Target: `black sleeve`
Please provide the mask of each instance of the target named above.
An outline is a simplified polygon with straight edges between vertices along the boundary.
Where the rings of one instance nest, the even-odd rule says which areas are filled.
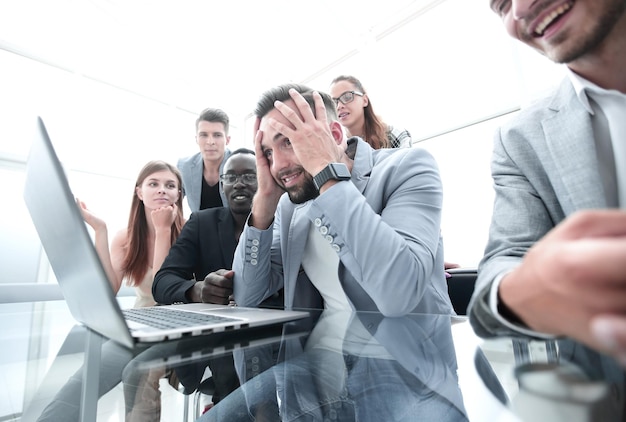
[[[193,212],[187,221],[175,243],[171,248],[159,271],[156,273],[152,288],[152,291],[155,301],[162,304],[170,304],[176,302],[187,302],[186,293],[195,283],[194,271],[198,266],[198,262],[200,250],[199,237],[199,220]]]

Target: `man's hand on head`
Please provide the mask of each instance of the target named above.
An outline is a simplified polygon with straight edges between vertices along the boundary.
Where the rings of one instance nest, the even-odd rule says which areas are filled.
[[[250,223],[255,227],[259,229],[264,230],[271,226],[278,203],[284,191],[276,182],[271,174],[270,163],[264,152],[262,144],[264,134],[260,127],[261,119],[257,118],[255,122],[254,130],[255,138],[255,150],[257,173],[257,180],[258,188],[253,200]]]
[[[275,107],[289,122],[291,127],[270,118],[268,124],[272,126],[277,132],[281,133],[290,140],[294,153],[303,167],[309,174],[314,175],[323,170],[329,163],[342,161],[345,152],[333,135],[322,98],[318,92],[314,92],[315,113],[303,96],[292,88],[289,92],[294,102],[295,109],[280,101],[276,101]]]

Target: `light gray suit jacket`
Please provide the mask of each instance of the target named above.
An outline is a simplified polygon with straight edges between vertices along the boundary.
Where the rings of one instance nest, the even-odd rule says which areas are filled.
[[[578,210],[607,208],[607,198],[599,169],[592,123],[589,113],[584,109],[577,97],[570,81],[566,78],[552,97],[543,100],[524,110],[496,133],[491,168],[495,190],[495,199],[489,237],[484,256],[479,266],[476,287],[468,309],[471,324],[478,335],[483,337],[521,335],[502,324],[495,318],[489,307],[489,290],[494,281],[517,266],[530,247],[567,216]]]
[[[183,194],[187,197],[187,201],[190,208],[191,212],[195,212],[200,209],[203,172],[203,160],[200,152],[191,156],[182,158],[178,160],[177,167],[181,173],[183,181]],[[224,164],[227,159],[231,154],[231,150],[225,149],[225,153],[219,169],[220,174],[222,173]],[[223,206],[228,208],[228,203],[220,182],[219,190]]]
[[[340,261],[338,272],[342,287],[354,309],[379,311],[386,316],[397,316],[412,312],[453,314],[443,270],[443,244],[440,234],[442,188],[438,169],[432,156],[423,149],[413,148],[373,150],[368,144],[357,138],[351,138],[348,143],[358,142],[350,181],[337,183],[317,198],[300,205],[293,204],[285,194],[281,199],[276,212],[273,227],[262,231],[250,226],[246,226],[238,244],[233,263],[235,300],[240,305],[255,306],[284,285],[285,305],[287,309],[306,307],[320,308],[322,304],[321,296],[304,272],[301,265],[310,227],[314,225],[337,252]]]

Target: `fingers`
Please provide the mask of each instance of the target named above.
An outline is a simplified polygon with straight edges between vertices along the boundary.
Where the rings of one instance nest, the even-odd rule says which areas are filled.
[[[314,107],[311,107],[301,94],[294,89],[290,89],[289,93],[291,97],[296,105],[297,109],[305,122],[315,120],[326,123],[326,110],[321,96],[318,91],[313,91],[312,95],[314,102]],[[314,109],[316,113],[312,113]]]
[[[233,282],[232,278],[235,273],[231,270],[227,270],[222,269],[208,274],[205,278],[201,291],[202,303],[228,304],[230,301],[230,297],[233,293]]]
[[[258,132],[260,128],[261,120],[259,117],[256,117],[254,124],[253,131],[253,135],[256,139],[257,132]]]
[[[626,212],[618,210],[595,210],[591,211],[583,211],[573,214],[561,223],[546,236],[547,238],[564,239],[575,239],[583,237],[598,237],[621,236],[626,236]]]
[[[295,131],[302,128],[307,123],[312,123],[316,121],[324,124],[325,128],[327,120],[325,107],[321,95],[315,90],[312,95],[314,100],[314,108],[312,108],[304,97],[294,89],[290,89],[289,93],[296,107],[295,110],[279,100],[274,103],[275,107],[293,126],[293,128],[271,119],[269,123],[271,124],[273,128],[290,139]]]
[[[590,326],[591,332],[594,338],[600,345],[603,350],[617,358],[621,365],[626,367],[626,317],[615,315],[602,315],[592,319]]]
[[[255,125],[258,128],[255,131],[254,143],[257,166],[267,167],[267,160],[263,152],[262,144],[263,136],[263,131],[259,130],[258,126],[260,123],[260,119],[257,118]]]
[[[444,262],[444,269],[449,269],[460,268],[460,265],[456,263]]]
[[[313,95],[315,107],[315,114],[316,120],[326,124],[327,120],[326,108],[323,101],[322,96],[317,91],[313,91]]]

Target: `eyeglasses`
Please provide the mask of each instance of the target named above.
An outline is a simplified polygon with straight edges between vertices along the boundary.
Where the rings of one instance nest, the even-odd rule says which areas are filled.
[[[343,93],[337,98],[333,98],[331,99],[335,102],[336,106],[338,106],[340,101],[344,105],[353,101],[355,95],[361,96],[365,95],[363,93],[356,91],[347,91]]]
[[[222,183],[226,185],[231,185],[236,184],[237,180],[241,180],[241,182],[247,185],[251,185],[257,183],[257,177],[256,173],[246,173],[242,174],[226,173],[228,174],[223,174],[219,177]]]

